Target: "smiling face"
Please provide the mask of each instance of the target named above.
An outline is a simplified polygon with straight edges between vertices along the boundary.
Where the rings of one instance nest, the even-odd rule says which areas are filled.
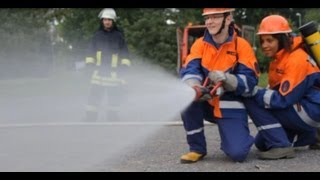
[[[273,35],[269,34],[263,34],[265,35],[260,35],[260,41],[262,52],[263,52],[265,56],[270,57],[274,57],[278,51],[279,47],[279,40],[274,37]]]
[[[205,24],[210,34],[213,35],[217,34],[221,27],[221,26],[225,26],[223,27],[223,31],[227,31],[228,28],[224,28],[227,27],[230,25],[232,19],[231,15],[228,15],[225,20],[225,22],[223,25],[224,15],[223,13],[218,13],[220,14],[212,14],[204,16]]]

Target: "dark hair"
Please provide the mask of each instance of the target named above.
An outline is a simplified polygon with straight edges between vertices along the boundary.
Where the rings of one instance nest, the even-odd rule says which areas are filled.
[[[292,50],[293,38],[291,37],[293,37],[291,33],[286,34],[282,33],[278,34],[271,34],[272,37],[278,40],[279,44],[279,46],[277,52],[281,50],[281,49],[285,49],[287,52],[291,52]],[[261,35],[260,37],[260,46],[261,44]]]
[[[278,51],[282,49],[284,49],[289,52],[292,50],[292,43],[293,43],[292,39],[292,35],[290,33],[288,34],[280,33],[282,34],[273,34],[272,36],[278,40],[279,42],[279,46]]]

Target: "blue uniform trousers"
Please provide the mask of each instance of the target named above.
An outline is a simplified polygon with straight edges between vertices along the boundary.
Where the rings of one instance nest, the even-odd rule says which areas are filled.
[[[211,122],[216,123],[218,127],[221,141],[221,150],[225,152],[225,154],[233,160],[239,162],[244,161],[247,156],[254,141],[254,138],[250,134],[248,126],[248,117],[246,111],[244,107],[239,109],[221,108],[223,118],[219,119],[215,119],[213,116],[213,107],[207,102],[194,102],[182,112],[181,115],[183,121],[184,127],[187,133],[187,141],[189,145],[191,151],[197,152],[203,154],[207,154],[207,148],[206,141],[204,133],[204,120]]]
[[[248,113],[252,119],[258,130],[258,133],[255,139],[255,145],[259,150],[264,151],[274,148],[294,146],[304,146],[312,144],[316,141],[315,137],[316,129],[306,124],[298,115],[296,111],[293,107],[282,109],[266,109],[262,107],[259,107],[253,98],[246,98],[244,101]]]

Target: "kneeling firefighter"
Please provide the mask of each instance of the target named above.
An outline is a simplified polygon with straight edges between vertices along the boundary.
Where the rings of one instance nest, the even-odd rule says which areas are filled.
[[[320,128],[320,70],[317,66],[313,58],[307,53],[303,47],[302,37],[294,35],[288,21],[285,17],[278,15],[269,15],[261,20],[258,32],[262,53],[267,57],[270,58],[268,74],[268,87],[264,88],[256,86],[252,92],[253,98],[246,98],[244,101],[246,108],[258,130],[255,142],[256,147],[259,151],[257,154],[259,159],[266,159],[275,160],[285,158],[291,158],[295,157],[294,147],[306,146],[313,147],[317,141],[316,136],[316,128]]]
[[[107,94],[106,100],[107,110],[107,119],[112,121],[118,118],[117,112],[121,103],[125,100],[125,89],[126,82],[124,78],[124,73],[131,64],[129,57],[128,48],[122,32],[117,29],[116,22],[116,12],[111,8],[104,8],[99,14],[100,22],[101,24],[99,30],[94,35],[88,49],[88,53],[85,61],[88,67],[92,66],[91,87],[89,94],[88,103],[86,107],[86,121],[96,121],[98,118],[98,113],[103,101],[105,93]]]
[[[245,160],[255,139],[250,134],[248,126],[248,118],[246,110],[243,104],[241,95],[251,91],[258,82],[258,64],[253,49],[247,41],[237,35],[233,20],[232,12],[236,9],[233,8],[204,8],[202,14],[205,20],[206,30],[203,37],[197,39],[191,48],[191,51],[181,69],[180,74],[182,81],[196,90],[197,97],[195,101],[181,113],[181,116],[186,133],[186,137],[189,147],[189,151],[180,157],[180,163],[193,163],[202,159],[207,153],[207,147],[204,129],[204,120],[217,124],[221,140],[220,147],[223,152],[231,159],[237,162],[241,162]],[[211,81],[214,86],[206,89],[207,81]],[[215,88],[221,84],[222,89]],[[211,97],[214,95],[219,95],[216,97]]]

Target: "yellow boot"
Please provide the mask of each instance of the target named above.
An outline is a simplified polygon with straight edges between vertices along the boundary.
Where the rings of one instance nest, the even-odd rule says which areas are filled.
[[[180,161],[182,164],[189,163],[194,163],[202,159],[206,154],[202,154],[195,152],[190,152],[188,153],[187,153],[181,156]]]

